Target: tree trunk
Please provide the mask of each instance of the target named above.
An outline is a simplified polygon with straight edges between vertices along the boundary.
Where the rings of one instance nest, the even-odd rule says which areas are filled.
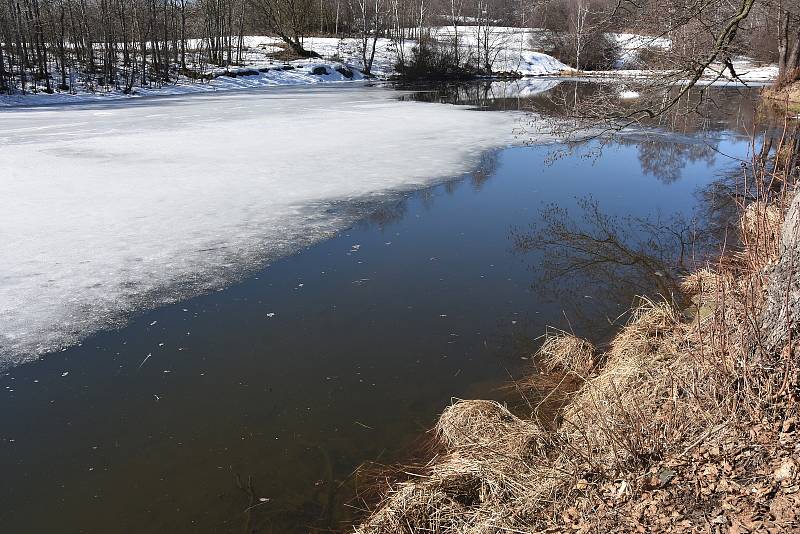
[[[781,232],[779,261],[769,271],[765,306],[762,318],[762,344],[768,353],[777,357],[790,342],[794,344],[798,338],[800,322],[800,278],[798,271],[800,267],[800,193],[793,199]]]
[[[60,5],[60,23],[59,25],[60,31],[58,39],[58,44],[60,63],[61,82],[59,86],[60,91],[69,89],[66,82],[66,71],[65,36],[65,11],[62,2]]]
[[[778,78],[779,80],[785,77],[788,51],[789,27],[789,13],[786,11],[780,22],[780,28],[778,34],[778,65],[779,69]]]
[[[316,51],[310,50],[305,49],[298,39],[289,37],[288,35],[283,34],[279,34],[279,36],[284,42],[288,44],[295,53],[299,56],[305,58],[317,58],[321,57]]]
[[[0,46],[0,92],[4,92],[10,85],[6,78],[7,78],[4,56],[4,52],[1,43]]]
[[[794,81],[795,73],[793,72],[797,69],[800,62],[800,33],[795,33],[789,55],[786,59],[783,73],[779,73],[779,77],[784,77],[788,82]]]

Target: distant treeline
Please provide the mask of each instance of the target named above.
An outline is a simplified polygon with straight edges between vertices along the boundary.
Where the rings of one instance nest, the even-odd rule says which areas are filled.
[[[79,84],[88,89],[103,88],[131,91],[134,87],[174,83],[180,74],[197,79],[212,66],[230,66],[244,63],[245,35],[271,35],[282,39],[288,57],[311,57],[317,54],[304,46],[304,38],[315,34],[357,38],[361,46],[361,70],[371,71],[377,37],[397,40],[400,64],[413,60],[402,56],[406,39],[426,39],[431,27],[445,25],[457,27],[450,35],[457,41],[459,26],[474,25],[485,28],[497,26],[539,27],[551,30],[546,50],[565,62],[581,68],[605,67],[615,52],[604,36],[608,31],[630,31],[672,39],[673,51],[653,60],[677,68],[694,61],[716,43],[730,21],[747,9],[734,40],[725,42],[727,57],[744,51],[761,59],[781,61],[782,71],[788,76],[800,66],[800,44],[797,0],[779,2],[770,0],[710,1],[690,4],[680,0],[622,0],[550,0],[529,2],[524,0],[0,0],[0,91],[71,91]],[[483,45],[487,58],[491,44],[487,29]],[[459,60],[459,52],[449,55]]]

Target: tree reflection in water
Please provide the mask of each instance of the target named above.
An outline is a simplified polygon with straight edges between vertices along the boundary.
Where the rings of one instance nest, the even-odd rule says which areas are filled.
[[[527,229],[512,228],[511,236],[514,250],[519,253],[533,255],[532,267],[535,271],[533,288],[541,298],[560,303],[574,328],[584,335],[595,339],[602,338],[610,328],[624,320],[626,312],[639,297],[679,300],[678,284],[680,277],[697,259],[697,245],[701,240],[695,222],[680,215],[664,218],[619,217],[605,213],[593,197],[579,199],[580,217],[575,218],[563,207],[551,205],[542,210],[537,224]],[[598,312],[606,318],[606,324],[597,325]]]
[[[602,337],[626,319],[626,313],[640,296],[678,300],[677,282],[682,274],[701,264],[724,244],[736,242],[738,227],[734,216],[741,191],[735,191],[742,169],[731,159],[732,170],[696,193],[699,204],[694,215],[679,214],[644,218],[611,216],[594,198],[584,198],[575,214],[553,204],[542,211],[535,227],[512,230],[513,249],[527,258],[535,275],[533,288],[540,298],[556,302],[565,312],[572,326],[592,338]],[[547,78],[541,79],[409,87],[405,99],[464,104],[487,110],[518,110],[526,112],[520,126],[532,139],[549,127],[557,141],[545,162],[550,164],[562,158],[599,157],[610,144],[637,148],[641,172],[667,184],[677,183],[692,165],[701,164],[711,173],[724,155],[725,140],[733,136],[751,136],[765,124],[755,104],[756,92],[749,89],[694,87],[669,112],[639,123],[636,131],[620,131],[608,122],[605,128],[590,128],[599,122],[586,110],[604,111],[594,104],[616,99],[621,89],[637,91],[637,81],[576,80]],[[493,173],[494,162],[489,160],[472,177],[477,188]],[[597,325],[598,315],[606,318],[605,325]],[[619,101],[621,108],[639,103]]]
[[[670,300],[679,305],[685,304],[678,286],[682,275],[704,265],[727,249],[734,249],[740,241],[739,215],[742,205],[764,197],[766,191],[776,187],[775,182],[763,183],[755,179],[752,163],[742,161],[734,164],[696,192],[697,203],[691,216],[677,213],[667,217],[657,215],[648,217],[616,216],[605,212],[595,198],[589,196],[579,200],[577,217],[566,208],[553,204],[541,210],[536,223],[527,228],[515,228],[510,232],[514,251],[530,257],[531,268],[535,275],[532,287],[539,297],[559,304],[577,333],[596,340],[602,338],[627,319],[627,312],[641,297]],[[717,149],[713,143],[672,143],[661,141],[658,149],[641,151],[639,157],[644,172],[653,174],[660,180],[670,183],[680,178],[683,165],[688,161],[705,161],[712,167]],[[597,325],[597,313],[605,317],[607,324]],[[774,149],[766,161],[772,166],[776,157]],[[659,167],[674,168],[668,173],[658,172]],[[634,139],[628,139],[625,144],[634,144]],[[654,152],[658,157],[648,159]]]
[[[659,135],[647,135],[634,138],[623,136],[616,137],[615,141],[624,145],[635,145],[638,151],[638,159],[643,173],[653,176],[665,184],[673,183],[680,179],[683,171],[689,163],[703,162],[710,169],[715,162],[718,152],[718,140],[704,139],[692,139],[685,142],[674,140],[666,141]]]

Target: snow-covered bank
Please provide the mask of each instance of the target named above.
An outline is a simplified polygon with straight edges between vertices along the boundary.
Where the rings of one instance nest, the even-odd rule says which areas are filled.
[[[320,54],[322,58],[285,61],[273,56],[285,48],[280,38],[268,36],[245,36],[241,67],[212,67],[201,69],[198,80],[180,75],[174,83],[159,86],[134,87],[135,96],[153,96],[225,91],[245,88],[346,82],[364,80],[360,38],[311,37],[302,41],[305,47]],[[444,26],[431,28],[433,38],[450,46],[457,37],[461,57],[483,67],[487,58],[493,72],[523,77],[560,76],[617,79],[658,77],[667,74],[663,71],[641,69],[638,60],[645,49],[668,50],[671,45],[669,39],[631,34],[611,34],[620,48],[619,69],[607,71],[576,71],[552,56],[543,52],[545,30],[531,28],[460,26],[456,28]],[[66,92],[28,94],[0,95],[0,107],[7,106],[83,101],[97,101],[130,97],[118,88],[92,88],[77,80],[74,95]],[[736,80],[724,65],[711,66],[704,77],[704,82],[723,81],[763,84],[769,83],[777,77],[777,65],[760,65],[745,57],[737,57],[732,62],[737,75]],[[416,42],[410,39],[403,42],[402,46],[392,39],[380,38],[376,41],[374,64],[370,73],[379,79],[386,79],[396,74],[396,66],[401,57],[408,62]],[[190,49],[199,44],[190,40]]]
[[[74,94],[64,92],[8,95],[0,94],[0,108],[24,105],[54,104],[74,102],[98,102],[147,96],[184,95],[198,93],[213,93],[241,89],[251,89],[264,87],[310,85],[364,80],[365,76],[359,71],[340,62],[315,59],[317,60],[298,60],[287,63],[274,61],[266,64],[262,63],[246,67],[233,67],[226,69],[212,69],[209,73],[216,77],[208,81],[195,80],[182,76],[173,84],[166,84],[159,87],[136,87],[132,95],[126,94],[122,90],[112,89],[102,91],[81,89]]]
[[[777,79],[779,70],[777,64],[760,64],[755,62],[749,58],[740,56],[732,59],[731,64],[733,67],[736,75],[736,79],[748,83],[770,83]],[[705,75],[706,77],[719,78],[726,80],[734,80],[734,75],[723,65],[713,65]]]
[[[700,85],[762,86],[773,83],[778,75],[778,66],[774,64],[760,64],[747,57],[737,57],[732,62],[736,76],[731,73],[729,66],[721,64],[713,64],[707,68],[696,84]],[[611,70],[583,71],[574,78],[589,80],[605,80],[609,81],[624,80],[656,81],[662,79],[670,83],[679,84],[687,81],[680,76],[686,76],[685,72],[662,70],[627,69]]]
[[[226,68],[218,67],[203,69],[202,76],[207,79],[194,79],[179,75],[176,82],[159,86],[135,87],[133,96],[161,96],[224,91],[274,86],[305,85],[364,80],[360,39],[350,38],[318,37],[306,38],[303,43],[306,48],[321,54],[321,58],[286,61],[273,57],[275,53],[281,51],[282,42],[278,37],[264,36],[247,36],[244,40],[243,66]],[[491,69],[499,73],[512,73],[519,76],[550,76],[571,72],[570,68],[551,56],[534,50],[530,47],[527,31],[513,28],[493,28]],[[0,107],[89,101],[93,102],[132,97],[118,88],[92,88],[76,81],[74,95],[68,92],[15,94],[11,95],[0,94]],[[405,41],[401,52],[396,41],[380,37],[376,42],[376,51],[371,73],[377,79],[386,79],[396,74],[396,66],[401,56],[408,59],[416,42],[412,40]],[[460,29],[459,40],[463,53],[474,56],[478,54],[478,36],[475,28],[465,27]],[[434,28],[434,35],[441,39],[449,39],[448,28]],[[189,47],[198,45],[190,41]]]
[[[652,50],[665,51],[670,49],[672,45],[672,41],[668,38],[664,37],[652,37],[629,33],[611,33],[610,36],[616,44],[619,49],[619,55],[615,67],[620,70],[639,67],[642,53],[648,50]]]
[[[459,45],[464,58],[472,57],[477,62],[482,52],[480,42],[488,40],[488,57],[493,71],[499,73],[513,73],[523,76],[555,75],[571,72],[573,69],[549,55],[542,53],[532,36],[541,31],[534,29],[497,27],[460,26],[457,31]],[[362,65],[361,40],[352,38],[310,37],[302,41],[305,47],[318,53],[324,58],[335,59],[359,69]],[[380,37],[376,42],[376,51],[371,73],[379,77],[388,77],[396,74],[396,65],[401,56],[408,60],[416,43],[413,39],[404,40],[402,52],[396,41]],[[278,38],[265,36],[252,36],[245,39],[249,52],[245,57],[248,64],[258,67],[272,64],[268,54],[274,52],[281,43]],[[452,27],[436,27],[431,29],[432,38],[449,45],[454,39],[456,32]]]
[[[467,172],[485,151],[513,142],[517,116],[511,113],[480,113],[456,106],[397,101],[394,92],[374,87],[292,89],[115,102],[99,105],[0,110],[0,229],[0,367],[27,361],[117,323],[129,313],[219,287],[268,261],[322,239],[352,223],[359,214],[357,207]]]
[[[307,38],[304,42],[306,47],[320,54],[321,58],[286,61],[273,56],[282,50],[282,42],[278,37],[262,36],[244,36],[243,66],[229,67],[208,67],[200,70],[201,77],[193,78],[181,75],[173,83],[144,87],[136,86],[131,94],[125,94],[122,89],[113,87],[103,88],[89,87],[78,79],[75,83],[75,89],[72,93],[60,91],[49,94],[43,92],[11,95],[0,94],[0,107],[27,106],[73,102],[103,102],[109,100],[153,96],[181,95],[280,86],[294,86],[363,81],[366,77],[361,70],[360,40],[351,38]],[[372,73],[376,78],[386,78],[395,73],[394,68],[398,56],[396,45],[390,39],[378,39]],[[199,43],[189,39],[189,48],[197,47]],[[409,42],[406,48],[409,52],[414,43]]]

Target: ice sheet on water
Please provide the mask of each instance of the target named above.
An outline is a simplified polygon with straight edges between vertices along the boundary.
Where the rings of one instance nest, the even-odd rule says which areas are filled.
[[[177,300],[220,286],[274,258],[321,239],[351,223],[360,213],[350,207],[467,172],[483,151],[512,142],[516,116],[499,113],[478,112],[452,106],[396,101],[390,90],[359,88],[280,90],[220,96],[200,95],[83,107],[68,106],[0,111],[0,329],[0,367],[22,362],[77,341],[94,331],[120,324],[129,312]]]

